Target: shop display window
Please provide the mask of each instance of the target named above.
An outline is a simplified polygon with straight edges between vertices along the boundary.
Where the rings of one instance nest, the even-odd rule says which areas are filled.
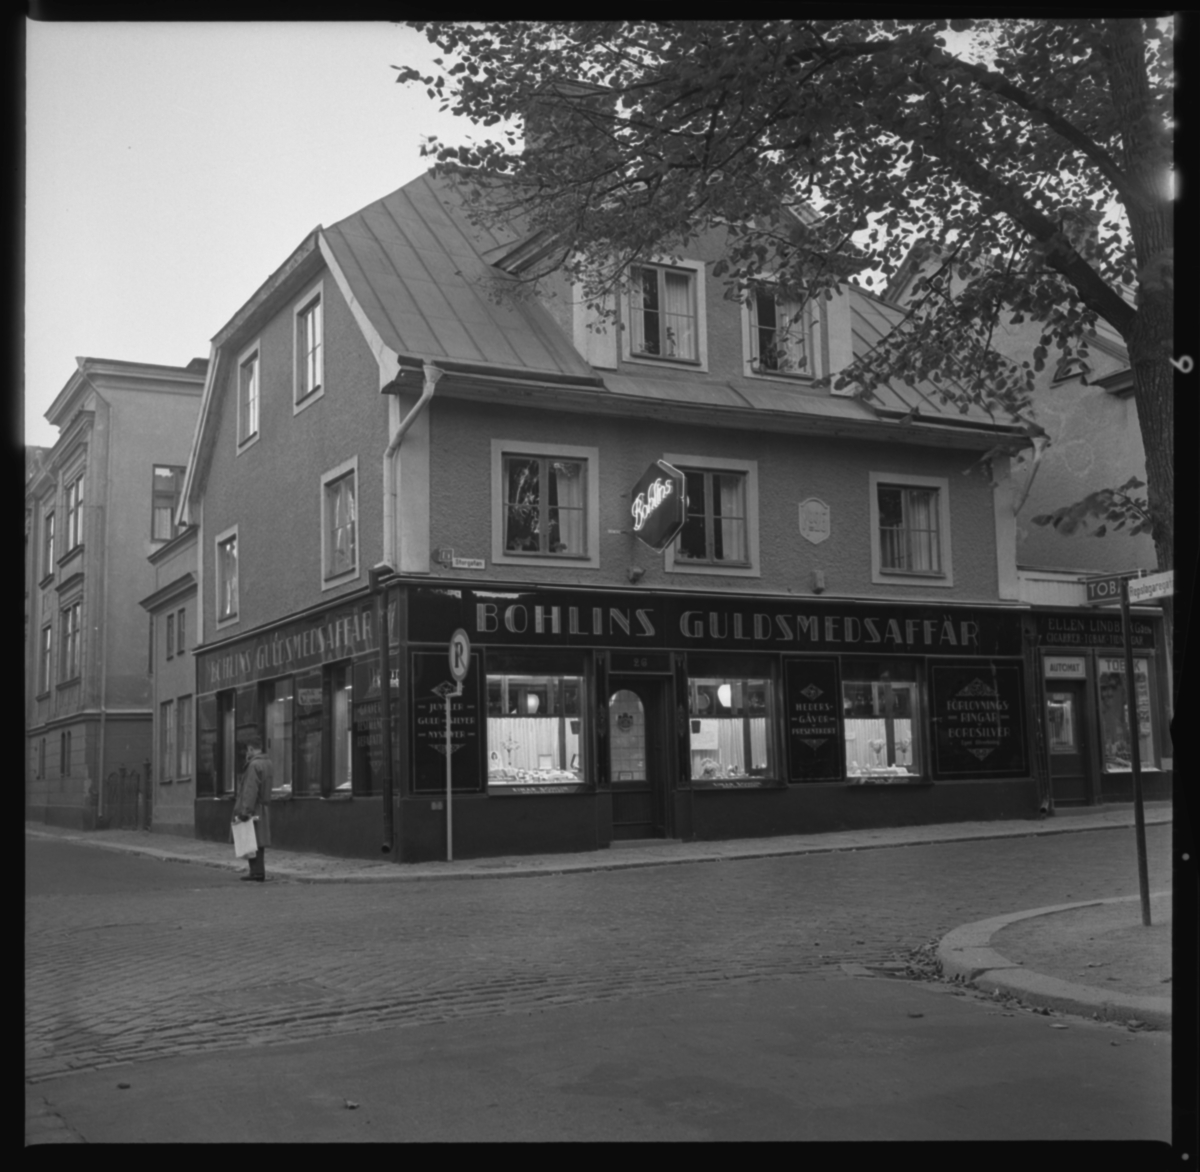
[[[692,677],[688,680],[690,775],[693,780],[710,781],[769,777],[773,773],[771,724],[774,708],[773,683],[768,677]]]
[[[488,787],[501,790],[516,787],[555,787],[578,784],[586,780],[582,716],[584,681],[580,675],[491,674],[487,675]]]
[[[1132,753],[1129,734],[1130,724],[1124,659],[1117,657],[1098,657],[1099,724],[1105,772],[1123,772],[1132,770]],[[1158,767],[1153,732],[1150,660],[1144,657],[1134,657],[1140,764],[1141,768],[1154,769]]]
[[[842,688],[847,776],[850,780],[889,779],[920,776],[922,772],[920,729],[920,697],[915,664],[910,661],[859,661],[844,659]]]
[[[262,710],[264,714],[264,748],[272,763],[273,771],[273,792],[284,796],[291,795],[293,782],[293,684],[291,676],[262,683]]]

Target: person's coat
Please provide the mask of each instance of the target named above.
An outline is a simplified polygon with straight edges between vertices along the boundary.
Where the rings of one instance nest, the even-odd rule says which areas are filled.
[[[269,811],[269,805],[273,781],[273,768],[270,758],[260,750],[255,750],[248,755],[245,768],[239,781],[237,794],[233,810],[235,816],[256,817],[256,839],[259,846],[264,847],[271,845]]]

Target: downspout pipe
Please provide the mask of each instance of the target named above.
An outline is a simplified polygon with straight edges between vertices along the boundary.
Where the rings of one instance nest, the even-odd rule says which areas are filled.
[[[384,563],[396,567],[396,482],[394,458],[402,443],[405,436],[432,398],[437,384],[445,372],[426,361],[423,365],[424,381],[420,397],[400,424],[390,440],[383,456],[384,510]]]

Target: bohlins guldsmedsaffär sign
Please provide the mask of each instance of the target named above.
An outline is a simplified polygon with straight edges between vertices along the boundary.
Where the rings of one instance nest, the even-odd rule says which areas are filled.
[[[657,552],[661,552],[677,535],[685,522],[686,510],[685,479],[680,471],[664,461],[660,460],[650,466],[631,490],[631,519],[635,535]]]

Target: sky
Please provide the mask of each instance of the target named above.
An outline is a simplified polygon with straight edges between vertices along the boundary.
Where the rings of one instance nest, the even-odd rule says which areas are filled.
[[[413,179],[429,165],[419,154],[422,135],[461,140],[471,135],[471,125],[439,109],[420,86],[396,84],[392,65],[430,65],[437,51],[418,32],[389,23],[28,23],[26,27],[26,121],[24,438],[27,444],[52,447],[59,435],[43,416],[76,368],[77,356],[185,366],[192,358],[209,356],[210,340],[315,226],[334,223]]]

